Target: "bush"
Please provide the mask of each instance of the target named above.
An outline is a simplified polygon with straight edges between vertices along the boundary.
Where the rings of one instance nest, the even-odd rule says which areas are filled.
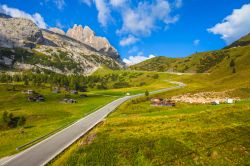
[[[24,116],[20,116],[22,117],[19,117],[17,124],[17,126],[23,126],[25,124],[26,120]]]
[[[232,59],[230,63],[230,67],[235,67],[235,63],[233,59]]]
[[[16,117],[11,113],[9,113],[5,111],[2,116],[3,121],[8,127],[13,128],[20,126],[23,126],[25,124],[26,120],[24,116],[19,116],[21,117],[17,116]]]
[[[159,77],[159,75],[158,74],[154,74],[153,77],[154,79],[158,79]]]
[[[113,88],[118,89],[119,88],[123,88],[130,87],[130,84],[127,82],[118,82],[114,84],[113,87]]]
[[[147,101],[149,99],[145,97],[138,97],[140,98],[133,99],[131,102],[134,104],[136,104]]]
[[[234,67],[232,71],[232,73],[236,73],[236,68]]]
[[[139,86],[143,86],[147,84],[145,82],[141,82]]]
[[[97,85],[97,89],[108,89],[107,85],[106,85],[102,83]]]

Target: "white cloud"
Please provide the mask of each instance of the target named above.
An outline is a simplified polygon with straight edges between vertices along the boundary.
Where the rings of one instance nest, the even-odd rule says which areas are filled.
[[[92,0],[82,0],[80,1],[86,4],[86,5],[91,6],[92,2]]]
[[[174,4],[176,8],[181,8],[183,4],[182,0],[175,0]]]
[[[98,20],[103,27],[107,26],[108,22],[113,19],[110,12],[117,12],[122,18],[122,27],[116,32],[119,34],[132,34],[138,36],[143,35],[141,36],[146,36],[150,35],[153,30],[161,28],[156,25],[161,22],[164,23],[163,28],[168,27],[169,24],[174,23],[179,19],[178,15],[171,16],[171,12],[176,8],[180,8],[182,5],[182,0],[176,0],[171,4],[166,0],[153,0],[152,2],[146,1],[139,1],[135,7],[131,6],[130,0],[79,0],[89,6],[93,3],[96,7],[98,11]]]
[[[170,5],[168,1],[164,0],[156,0],[152,3],[144,2],[139,2],[138,6],[135,8],[126,8],[128,9],[122,11],[123,26],[122,27],[118,32],[120,34],[126,33],[130,33],[136,35],[141,35],[145,36],[150,35],[153,30],[157,28],[156,24],[160,21],[165,23],[165,25],[167,25],[171,23],[176,23],[174,22],[178,21],[178,16],[171,16],[170,14],[172,10]]]
[[[211,33],[221,35],[221,38],[227,42],[229,44],[250,32],[250,18],[249,20],[250,14],[250,4],[245,4],[247,5],[243,5],[242,8],[234,10],[231,15],[227,16],[222,22],[217,24],[213,27],[207,30]]]
[[[128,54],[132,54],[138,52],[138,47],[137,46],[133,46],[132,48],[128,50]]]
[[[123,38],[120,42],[121,47],[122,46],[126,46],[131,45],[139,41],[139,39],[131,35],[130,34],[127,38]]]
[[[62,10],[66,4],[64,0],[54,0],[54,4],[55,3],[57,8],[60,10]]]
[[[198,39],[197,39],[193,41],[193,43],[196,47],[197,46],[200,44],[200,40]]]
[[[127,66],[129,66],[139,63],[148,59],[154,58],[156,56],[154,55],[150,54],[152,55],[147,56],[149,57],[141,55],[133,56],[129,56],[129,58],[124,58],[123,61]]]
[[[110,0],[110,4],[115,7],[120,7],[124,5],[127,1],[128,0]]]
[[[5,13],[3,14],[9,15],[13,17],[24,18],[31,20],[40,28],[46,29],[47,27],[46,23],[45,22],[43,17],[38,13],[36,13],[32,15],[20,10],[15,8],[11,8],[6,5],[0,5],[0,13]]]
[[[61,29],[65,28],[65,24],[64,26],[58,19],[56,22],[56,27]]]
[[[106,0],[94,0],[96,7],[98,11],[98,20],[103,27],[107,26],[109,20],[112,20],[112,18],[110,14],[110,10],[107,4]]]
[[[81,2],[89,6],[89,8],[92,4],[93,3],[95,5],[98,12],[98,20],[101,25],[101,26],[105,27],[107,26],[109,21],[112,20],[112,17],[110,13],[111,13],[110,6],[108,2],[108,0],[81,0]]]

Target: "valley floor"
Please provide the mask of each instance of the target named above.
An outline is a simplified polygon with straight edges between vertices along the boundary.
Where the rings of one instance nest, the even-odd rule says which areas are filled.
[[[152,78],[155,74],[150,72],[143,74],[138,77],[133,77],[134,81],[128,80],[132,85],[131,87],[114,89],[100,90],[91,90],[87,92],[76,94],[69,94],[71,93],[63,90],[60,93],[53,93],[49,85],[34,86],[32,85],[25,86],[22,82],[16,83],[10,83],[8,84],[4,83],[0,84],[0,112],[1,116],[0,121],[0,158],[14,154],[15,154],[28,147],[21,148],[19,151],[15,149],[50,133],[54,134],[69,125],[110,102],[129,93],[129,95],[144,93],[146,89],[151,91],[168,87],[172,85],[164,80],[169,78],[169,75],[163,74],[159,75],[160,79],[159,80]],[[15,116],[23,115],[26,119],[26,123],[23,127],[9,128],[3,122],[2,116],[5,111],[11,113]],[[45,97],[45,102],[29,102],[27,99],[29,95],[22,93],[25,90],[34,90]],[[78,103],[72,104],[62,103],[65,96],[75,99]],[[138,84],[143,81],[145,85],[141,86],[135,86]],[[121,74],[126,72],[121,71],[117,71]],[[36,143],[43,139],[39,139]],[[80,96],[84,94],[83,98]]]
[[[249,165],[250,163],[250,100],[246,98],[250,98],[249,83],[249,79],[245,79],[244,82],[238,82],[232,83],[237,80],[232,78],[232,82],[228,82],[223,84],[217,84],[217,82],[224,82],[222,78],[214,80],[203,75],[196,75],[191,77],[187,75],[173,79],[179,81],[184,81],[188,86],[184,88],[152,96],[149,98],[167,98],[178,95],[190,93],[231,90],[227,93],[233,97],[238,95],[242,100],[233,104],[222,104],[218,105],[204,104],[176,103],[176,107],[160,107],[152,106],[150,101],[144,97],[132,100],[125,103],[121,106],[96,128],[90,132],[62,154],[55,159],[50,165],[90,165],[152,165]]]
[[[217,106],[208,105],[178,104],[175,108],[169,107],[159,107],[151,106],[149,101],[143,101],[136,104],[126,103],[122,105],[119,109],[107,118],[100,126],[89,133],[88,135],[81,139],[50,165],[146,165],[249,165],[250,153],[250,139],[249,135],[250,131],[250,100],[245,100],[232,105],[225,104]]]
[[[214,76],[208,76],[203,74],[187,75],[172,75],[164,73],[145,72],[142,77],[135,78],[131,83],[136,84],[139,82],[149,80],[145,85],[139,87],[135,86],[125,88],[102,90],[91,90],[86,98],[80,99],[79,94],[71,97],[80,101],[76,104],[64,104],[60,103],[65,94],[52,94],[50,89],[40,87],[34,90],[45,95],[46,99],[46,103],[33,103],[27,102],[26,96],[21,93],[23,86],[14,91],[7,91],[5,83],[0,86],[1,93],[0,100],[2,104],[0,108],[1,111],[10,111],[17,115],[22,114],[26,115],[27,119],[26,125],[22,128],[8,129],[2,128],[0,134],[0,156],[10,155],[17,152],[15,148],[55,129],[82,117],[99,107],[117,98],[125,95],[130,91],[130,95],[145,92],[145,90],[151,91],[165,87],[171,86],[167,81],[178,81],[187,84],[186,87],[158,94],[150,95],[149,98],[141,97],[134,99],[123,104],[104,121],[51,162],[50,165],[144,165],[249,165],[250,157],[250,139],[249,135],[250,119],[250,101],[246,98],[250,98],[249,78],[243,73],[241,74],[215,78]],[[175,107],[158,107],[151,105],[150,98],[162,98],[166,99],[175,96],[189,93],[194,94],[201,92],[212,92],[210,91],[227,92],[228,96],[236,97],[240,97],[242,100],[233,104],[223,104],[219,105],[203,104],[194,104],[177,102]],[[152,78],[156,73],[159,77],[156,79]],[[238,81],[240,77],[242,81]]]

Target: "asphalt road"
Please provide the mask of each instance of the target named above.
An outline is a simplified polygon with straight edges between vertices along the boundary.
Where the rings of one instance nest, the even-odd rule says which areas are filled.
[[[5,166],[37,166],[46,164],[55,157],[86,133],[94,127],[99,123],[109,114],[113,111],[120,105],[124,102],[132,98],[144,95],[145,94],[137,94],[139,95],[127,96],[123,97],[112,102],[103,107],[96,111],[81,119],[75,123],[55,134],[51,136],[37,144],[29,148],[18,154],[1,164]],[[178,85],[177,86],[169,88],[158,90],[150,93],[158,93],[171,90],[180,88],[186,85],[179,82],[168,82]]]

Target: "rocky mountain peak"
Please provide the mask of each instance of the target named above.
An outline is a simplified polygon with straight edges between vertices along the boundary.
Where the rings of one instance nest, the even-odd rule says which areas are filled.
[[[66,35],[90,46],[103,53],[113,58],[119,58],[119,55],[117,51],[109,42],[106,38],[97,36],[96,35],[95,33],[90,27],[86,26],[84,28],[80,25],[74,25],[73,28],[69,29],[66,34]]]
[[[41,30],[37,27],[35,23],[34,23],[30,20],[22,18],[14,18],[3,16],[5,17],[0,17],[0,46],[3,47],[7,47],[11,48],[16,47],[27,47],[31,48],[35,46],[35,44],[40,43],[43,41],[43,36]]]
[[[76,25],[71,29],[69,29],[66,35],[64,31],[58,28],[51,28],[48,30],[39,28],[33,21],[22,18],[13,18],[6,15],[0,15],[0,72],[2,67],[10,69],[10,70],[15,69],[22,71],[38,71],[42,72],[47,71],[51,71],[56,73],[69,75],[72,74],[89,74],[93,72],[102,65],[104,65],[112,69],[124,68],[124,66],[116,50],[111,46],[106,38],[98,37],[94,34],[96,33],[88,27],[84,27]]]
[[[85,26],[83,30],[84,37],[86,38],[95,37],[96,35],[94,31],[88,26]]]
[[[62,34],[60,35],[65,35],[65,32],[62,30],[58,28],[54,27],[52,28],[49,29],[49,30],[55,33]]]

